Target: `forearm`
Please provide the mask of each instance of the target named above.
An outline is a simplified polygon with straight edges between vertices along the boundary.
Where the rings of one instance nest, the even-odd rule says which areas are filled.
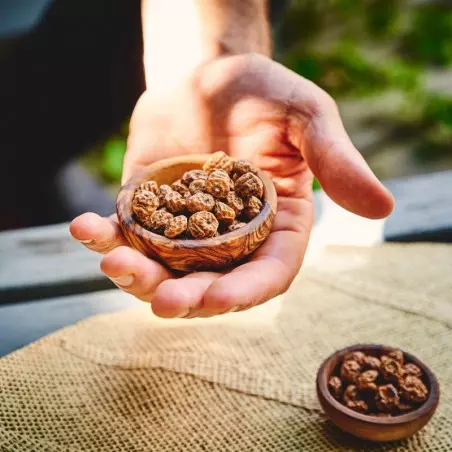
[[[190,74],[203,62],[225,54],[256,52],[270,55],[271,49],[270,28],[267,16],[267,0],[142,0],[142,12],[144,51],[144,64],[148,89],[152,86],[160,90],[165,86],[173,86]]]

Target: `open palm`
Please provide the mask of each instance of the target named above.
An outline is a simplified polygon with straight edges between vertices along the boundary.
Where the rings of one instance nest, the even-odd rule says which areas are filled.
[[[278,194],[278,209],[272,232],[264,244],[243,264],[226,273],[212,272],[197,272],[178,278],[158,262],[149,259],[129,247],[114,217],[108,219],[89,213],[75,219],[71,225],[72,235],[94,251],[105,253],[100,268],[122,289],[151,304],[154,312],[161,317],[183,317],[206,316],[248,308],[261,303],[287,290],[301,266],[313,222],[312,179],[314,174],[330,197],[345,208],[365,217],[380,218],[389,214],[393,207],[393,198],[374,176],[352,144],[344,129],[336,106],[329,96],[315,85],[265,57],[253,54],[221,58],[201,68],[197,74],[176,92],[161,98],[144,93],[137,105],[132,118],[123,175],[123,183],[136,171],[157,160],[186,153],[205,153],[222,150],[234,157],[249,159],[271,176]]]

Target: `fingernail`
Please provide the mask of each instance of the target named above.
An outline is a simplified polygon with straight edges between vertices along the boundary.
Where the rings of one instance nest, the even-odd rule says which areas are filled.
[[[190,310],[189,309],[185,309],[187,310],[182,311],[178,314],[173,317],[175,318],[183,318],[189,315],[190,314]]]
[[[131,285],[134,279],[132,275],[125,275],[127,276],[123,276],[114,278],[110,278],[115,284],[121,287],[127,287]]]
[[[88,239],[86,240],[79,240],[80,243],[85,244],[89,244],[93,242],[93,239]]]

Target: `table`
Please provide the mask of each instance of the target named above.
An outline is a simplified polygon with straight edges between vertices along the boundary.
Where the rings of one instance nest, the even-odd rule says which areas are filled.
[[[132,297],[119,291],[99,270],[100,257],[89,251],[70,237],[67,223],[38,228],[0,233],[0,356],[7,354],[63,327],[71,325],[94,314],[111,312],[129,308],[141,303]],[[320,190],[315,197],[316,220],[307,256],[328,244],[371,246],[385,241],[402,242],[422,241],[439,242],[452,242],[452,170],[425,175],[391,180],[384,182],[396,198],[396,210],[387,220],[369,220],[358,217],[337,206]]]

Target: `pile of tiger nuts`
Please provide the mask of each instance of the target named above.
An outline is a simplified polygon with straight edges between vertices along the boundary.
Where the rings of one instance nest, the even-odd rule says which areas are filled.
[[[416,409],[425,402],[428,396],[428,390],[422,379],[423,375],[421,369],[413,363],[406,363],[403,354],[400,350],[394,350],[386,355],[378,357],[366,355],[362,352],[358,351],[348,353],[338,367],[334,375],[329,378],[328,385],[330,392],[336,399],[349,408],[360,413],[381,417],[387,417],[401,415]]]
[[[242,227],[262,211],[264,190],[263,183],[257,175],[257,168],[247,160],[234,161],[223,152],[219,151],[211,155],[204,165],[202,170],[195,169],[187,172],[171,185],[159,185],[154,181],[144,182],[135,192],[132,204],[132,210],[137,221],[146,229],[169,238],[200,239],[214,237],[224,233],[230,232]]]

